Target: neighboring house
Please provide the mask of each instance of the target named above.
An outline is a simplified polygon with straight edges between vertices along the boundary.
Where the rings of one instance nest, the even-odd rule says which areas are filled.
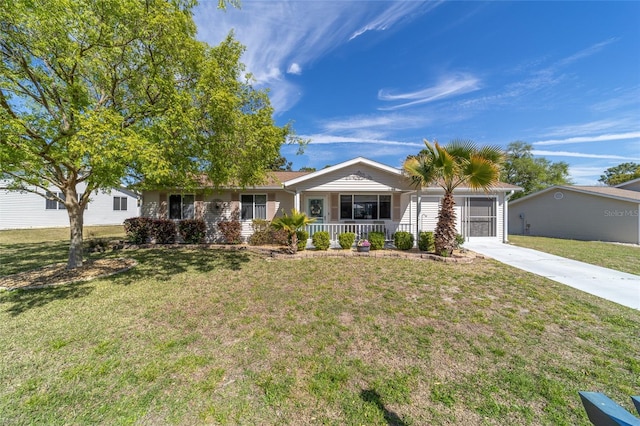
[[[0,229],[12,229],[58,227],[69,227],[69,217],[63,204],[52,200],[48,200],[39,195],[24,191],[16,191],[0,190]],[[119,188],[106,192],[98,191],[91,196],[83,217],[85,226],[98,225],[122,225],[125,219],[139,216],[138,194],[123,188]],[[82,193],[86,185],[78,184],[78,192]],[[60,193],[60,189],[52,188],[50,192]]]
[[[263,185],[249,188],[230,188],[216,192],[209,188],[187,193],[174,189],[142,192],[142,216],[168,219],[203,218],[208,225],[207,241],[221,241],[216,224],[231,217],[236,211],[242,224],[242,235],[246,240],[252,233],[252,220],[257,219],[270,220],[294,208],[317,220],[307,227],[310,234],[322,230],[329,232],[334,243],[341,232],[354,232],[362,238],[372,231],[383,231],[389,240],[397,230],[409,231],[416,235],[416,231],[434,231],[439,207],[443,192],[441,188],[431,187],[416,191],[402,170],[360,157],[314,172],[274,172],[268,182]],[[457,229],[467,238],[484,237],[502,241],[506,238],[506,203],[510,195],[520,188],[507,184],[500,184],[489,193],[477,192],[462,188],[456,190]]]
[[[516,200],[510,203],[509,220],[509,233],[515,235],[528,235],[570,239],[640,244],[640,178],[613,187],[603,186],[554,186]]]

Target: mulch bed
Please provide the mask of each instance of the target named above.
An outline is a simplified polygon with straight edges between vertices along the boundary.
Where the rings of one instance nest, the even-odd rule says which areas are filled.
[[[8,290],[23,289],[34,289],[57,285],[66,284],[81,281],[86,281],[97,278],[107,276],[126,271],[133,267],[138,263],[133,259],[119,258],[107,259],[87,260],[82,267],[70,270],[66,269],[66,263],[62,263],[46,266],[32,270],[2,277],[0,277],[0,289]]]

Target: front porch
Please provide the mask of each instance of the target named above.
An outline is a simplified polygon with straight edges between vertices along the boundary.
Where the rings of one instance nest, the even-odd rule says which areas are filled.
[[[417,241],[416,224],[406,224],[390,221],[380,221],[381,223],[316,223],[307,225],[305,229],[309,234],[309,243],[315,232],[324,231],[328,232],[332,247],[338,247],[338,236],[343,233],[351,232],[356,235],[356,242],[361,239],[367,239],[370,232],[380,232],[384,234],[386,241],[392,241],[394,233],[398,231],[406,231],[414,234],[414,241]]]

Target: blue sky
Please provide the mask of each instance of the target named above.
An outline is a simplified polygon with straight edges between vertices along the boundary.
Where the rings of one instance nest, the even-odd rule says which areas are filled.
[[[628,161],[640,162],[640,2],[582,1],[487,1],[288,1],[242,0],[241,9],[217,10],[217,0],[201,2],[194,15],[200,39],[216,45],[232,30],[247,49],[242,59],[255,79],[255,88],[269,87],[278,125],[291,122],[298,135],[311,141],[303,155],[296,155],[296,146],[284,146],[281,153],[293,162],[294,171],[303,166],[322,168],[360,155],[399,168],[406,156],[423,149],[423,139],[444,143],[457,138],[504,147],[516,139],[532,144],[536,155],[569,163],[571,177],[576,184],[593,185],[606,168]]]

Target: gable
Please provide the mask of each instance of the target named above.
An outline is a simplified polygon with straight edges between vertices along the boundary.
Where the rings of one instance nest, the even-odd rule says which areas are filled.
[[[285,187],[299,191],[347,192],[373,192],[404,191],[412,190],[410,183],[405,177],[398,173],[390,173],[389,171],[364,163],[355,163],[346,166],[315,175],[316,176],[309,175],[304,179],[300,179],[291,183],[285,181]]]

